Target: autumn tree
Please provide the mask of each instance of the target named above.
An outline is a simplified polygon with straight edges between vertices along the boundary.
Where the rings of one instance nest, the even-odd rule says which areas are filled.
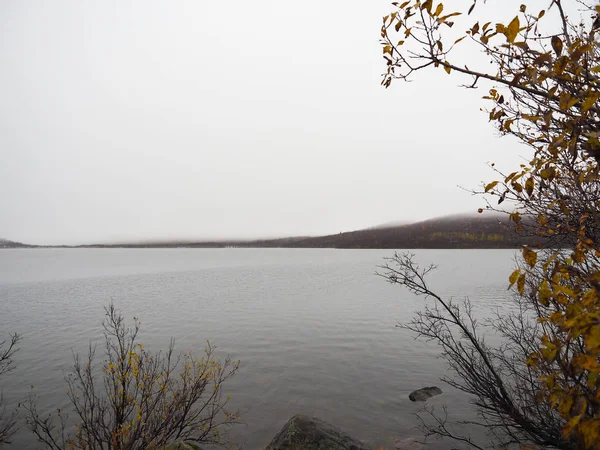
[[[162,449],[175,442],[216,445],[222,448],[229,444],[226,429],[239,421],[239,413],[228,408],[229,396],[223,393],[224,383],[238,371],[239,363],[227,357],[224,361],[216,357],[214,347],[208,342],[200,358],[191,353],[175,354],[173,340],[165,353],[147,351],[138,340],[140,323],[136,318],[132,327],[127,326],[123,317],[112,304],[107,307],[104,323],[104,361],[101,365],[101,382],[95,361],[96,349],[91,345],[86,359],[75,354],[73,370],[66,377],[69,399],[75,416],[70,419],[67,411],[57,410],[55,415],[42,415],[38,412],[34,395],[24,407],[27,411],[27,426],[46,447],[53,450],[78,449],[136,450],[149,449]]]
[[[17,415],[16,411],[9,411],[3,401],[2,392],[0,392],[0,444],[8,443],[11,436],[16,432],[17,426]],[[15,369],[13,357],[17,349],[17,345],[21,338],[16,333],[10,336],[9,340],[0,342],[0,376]]]
[[[463,10],[449,10],[439,2],[414,0],[393,3],[394,9],[384,17],[381,32],[383,54],[387,67],[381,83],[388,88],[394,80],[410,80],[426,69],[439,70],[460,78],[465,87],[484,89],[485,111],[502,135],[514,137],[531,151],[529,162],[506,172],[492,165],[497,177],[481,187],[489,209],[505,212],[520,232],[540,237],[540,248],[522,248],[522,261],[509,278],[519,311],[515,316],[496,318],[505,323],[496,330],[504,335],[506,346],[504,355],[483,345],[464,307],[435,298],[439,311],[425,310],[411,328],[442,344],[447,358],[459,376],[458,387],[474,395],[479,410],[504,441],[567,449],[600,448],[600,109],[600,33],[599,6],[580,0],[523,1],[521,5],[498,0],[470,0]],[[389,280],[411,288],[414,292],[431,296],[421,271],[410,257],[397,255],[383,273]],[[501,3],[505,11],[514,6],[508,21],[501,23],[488,7]]]

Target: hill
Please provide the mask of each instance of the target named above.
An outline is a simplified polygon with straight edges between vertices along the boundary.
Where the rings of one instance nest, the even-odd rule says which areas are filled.
[[[36,246],[34,246],[4,239],[0,239],[0,249],[3,248],[31,248]]]
[[[290,237],[275,239],[211,241],[172,241],[82,245],[76,247],[93,248],[175,248],[179,247],[196,248],[221,248],[230,247],[253,248],[304,248],[385,249],[448,248],[516,248],[524,244],[533,245],[538,244],[535,239],[521,236],[514,230],[514,224],[508,222],[506,215],[486,214],[446,216],[409,224],[393,224],[373,227],[361,230],[318,237]],[[36,247],[10,241],[0,240],[0,248],[17,248]]]
[[[289,247],[310,248],[390,248],[403,249],[426,248],[516,248],[523,244],[535,245],[535,240],[531,238],[525,238],[517,234],[513,224],[509,223],[504,216],[490,215],[459,215],[443,217],[405,225],[375,228],[306,239],[291,243]]]

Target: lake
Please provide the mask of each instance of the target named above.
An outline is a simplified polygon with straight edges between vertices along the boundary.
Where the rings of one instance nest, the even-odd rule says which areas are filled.
[[[6,401],[13,405],[27,398],[32,384],[40,397],[39,408],[46,412],[58,407],[68,409],[64,374],[72,365],[72,351],[84,353],[90,341],[100,342],[103,307],[113,301],[128,319],[136,315],[142,322],[140,340],[149,349],[166,348],[171,337],[176,338],[176,350],[201,352],[207,338],[222,352],[242,361],[241,369],[225,388],[233,397],[233,405],[244,411],[244,425],[231,430],[234,441],[246,449],[263,449],[288,419],[296,413],[312,414],[349,432],[354,437],[375,445],[396,437],[419,436],[415,414],[422,406],[407,399],[410,392],[424,386],[439,385],[445,394],[427,402],[439,407],[446,405],[454,418],[468,417],[473,412],[466,397],[438,381],[447,371],[436,347],[414,339],[411,333],[395,326],[409,319],[425,301],[375,275],[376,268],[393,250],[282,249],[227,249],[24,249],[0,251],[0,337],[16,331],[24,337],[16,357],[17,369],[0,379]],[[417,260],[439,266],[429,279],[440,294],[457,298],[470,297],[480,318],[508,302],[507,282],[515,254],[514,250],[416,250]],[[23,427],[10,448],[42,448]],[[448,448],[434,441],[431,448]]]

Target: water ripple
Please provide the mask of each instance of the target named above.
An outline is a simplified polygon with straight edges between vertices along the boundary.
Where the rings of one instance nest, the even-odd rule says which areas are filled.
[[[127,317],[138,316],[142,322],[141,338],[149,349],[163,349],[174,336],[179,350],[201,351],[207,338],[216,343],[220,352],[242,360],[242,369],[228,387],[238,408],[248,411],[244,418],[247,425],[234,432],[235,440],[250,449],[263,447],[292,414],[303,412],[334,422],[357,437],[374,442],[390,436],[415,436],[417,406],[406,398],[412,390],[431,384],[438,384],[446,369],[437,357],[439,350],[413,338],[411,333],[395,327],[398,322],[407,321],[424,301],[373,276],[376,266],[392,251],[368,250],[204,249],[70,250],[47,249],[43,250],[2,250],[0,254],[0,330],[18,332],[25,336],[17,357],[18,369],[2,380],[6,400],[15,403],[25,398],[34,384],[43,411],[67,406],[63,376],[72,364],[72,351],[85,352],[90,341],[100,342],[103,306],[113,300]],[[506,274],[510,272],[512,251],[427,251],[417,252],[424,263],[436,262],[440,267],[431,280],[442,294],[460,299],[469,296],[482,318],[506,301]],[[442,397],[459,417],[470,413],[468,399],[447,387]],[[16,436],[14,448],[31,448],[34,441],[25,431]]]

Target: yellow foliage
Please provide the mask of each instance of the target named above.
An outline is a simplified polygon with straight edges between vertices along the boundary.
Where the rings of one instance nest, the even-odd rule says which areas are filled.
[[[517,282],[517,290],[519,294],[519,295],[523,295],[525,286],[525,281],[526,275],[524,274],[522,274],[518,277]]]
[[[530,267],[534,267],[536,265],[537,259],[537,253],[525,246],[522,250],[523,255],[524,259],[526,262]]]
[[[381,30],[383,53],[395,56],[386,60],[387,70],[381,83],[388,88],[394,79],[407,80],[420,70],[441,67],[452,76],[471,75],[468,85],[474,87],[486,82],[487,117],[503,135],[513,135],[532,151],[531,158],[508,176],[498,170],[498,180],[483,184],[484,193],[492,194],[499,204],[509,199],[520,213],[511,213],[510,220],[520,227],[528,216],[527,225],[534,235],[570,249],[565,252],[523,248],[521,265],[510,274],[509,281],[519,295],[531,302],[538,325],[549,332],[538,342],[526,362],[533,374],[543,381],[544,391],[539,393],[540,401],[552,406],[563,421],[562,433],[578,449],[600,448],[600,265],[600,83],[600,29],[592,23],[600,7],[591,7],[588,22],[576,23],[561,9],[567,2],[552,2],[551,8],[533,14],[526,12],[538,3],[531,0],[515,10],[516,15],[508,23],[498,23],[495,17],[471,19],[470,14],[486,2],[472,1],[469,9],[451,11],[429,0],[394,3],[396,16],[389,15]],[[465,41],[486,54],[492,65],[478,67],[466,60],[467,51],[452,53],[453,45],[461,41],[463,35],[471,37]],[[394,44],[393,30],[403,34],[402,48]],[[456,34],[447,32],[452,25],[461,27]]]
[[[508,42],[513,43],[514,43],[516,37],[519,31],[520,27],[520,22],[518,16],[515,16],[515,17],[503,31],[507,38]]]

